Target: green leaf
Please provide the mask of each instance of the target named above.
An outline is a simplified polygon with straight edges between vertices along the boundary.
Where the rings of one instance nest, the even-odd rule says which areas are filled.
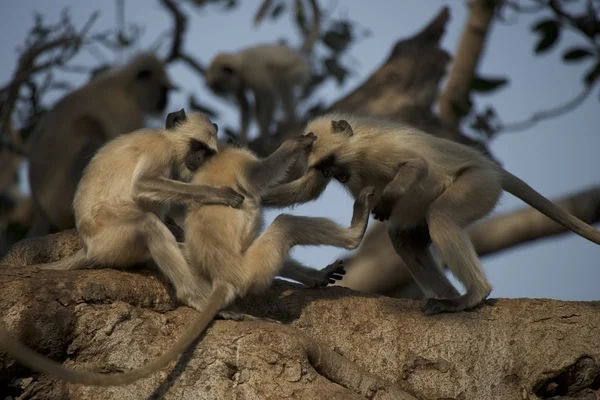
[[[585,48],[570,48],[572,49],[566,51],[563,55],[563,60],[569,62],[577,61],[578,60],[582,60],[588,57],[593,55],[593,53],[589,50]]]
[[[600,62],[599,62],[585,74],[584,79],[585,84],[589,86],[590,85],[597,80],[600,76]]]
[[[335,21],[331,29],[326,32],[323,36],[323,40],[324,44],[330,48],[336,53],[341,53],[346,49],[353,39],[352,30],[353,26],[349,22],[341,20],[343,21]]]
[[[500,88],[508,83],[508,78],[489,78],[475,77],[472,82],[471,86],[471,90],[475,92],[486,93],[491,92]]]
[[[541,36],[541,37],[536,47],[535,52],[537,54],[543,53],[551,49],[552,46],[557,43],[560,33],[560,24],[557,20],[549,19],[537,23],[532,29],[534,32],[538,32]]]
[[[336,58],[329,58],[324,61],[327,71],[335,78],[339,85],[342,85],[345,79],[348,75],[349,71],[338,64]]]
[[[280,4],[276,5],[271,13],[270,18],[273,19],[277,19],[285,8],[285,4],[283,3],[278,3]]]

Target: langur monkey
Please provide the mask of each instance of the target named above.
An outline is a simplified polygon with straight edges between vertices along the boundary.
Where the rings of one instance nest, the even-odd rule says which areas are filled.
[[[175,288],[177,298],[185,304],[197,309],[204,295],[197,283],[196,276],[189,267],[174,237],[162,221],[169,203],[208,204],[240,207],[245,197],[227,186],[221,188],[187,183],[170,179],[173,174],[184,180],[192,179],[190,169],[197,169],[198,153],[213,155],[217,150],[217,127],[204,114],[194,113],[172,129],[144,129],[120,136],[105,144],[96,154],[85,169],[75,194],[74,207],[77,230],[83,242],[83,248],[69,258],[40,266],[44,269],[71,270],[82,268],[88,264],[119,267],[126,267],[152,259]],[[11,336],[0,323],[0,342],[5,352],[22,364],[34,370],[50,374],[70,382],[104,386],[129,383],[148,375],[165,365],[188,346],[195,336],[189,336],[198,330],[193,325],[171,350],[142,368],[121,374],[110,375],[76,371],[67,368],[38,354]],[[217,207],[221,213],[229,207]],[[175,114],[186,115],[183,109]]]
[[[173,346],[156,360],[138,369],[118,374],[100,374],[73,370],[38,354],[10,336],[0,323],[0,343],[8,354],[31,369],[55,376],[70,382],[101,386],[107,386],[127,384],[151,374],[162,367],[192,344],[220,310],[238,295],[264,290],[271,282],[292,246],[306,244],[334,245],[352,249],[358,247],[367,228],[372,189],[366,188],[355,204],[351,227],[344,229],[324,218],[304,218],[281,214],[267,231],[255,240],[261,222],[260,195],[272,185],[283,179],[289,166],[314,140],[313,134],[287,141],[270,157],[260,162],[253,154],[234,145],[226,146],[217,153],[213,147],[216,143],[216,133],[198,124],[195,115],[186,116],[183,111],[168,114],[174,118],[166,124],[178,132],[204,132],[206,147],[198,152],[205,155],[189,157],[191,170],[197,169],[196,160],[206,165],[194,176],[193,185],[205,191],[214,187],[203,185],[213,181],[236,186],[248,195],[239,213],[228,213],[226,207],[209,207],[205,210],[189,202],[186,223],[187,239],[184,249],[196,270],[186,278],[195,284],[202,297],[197,298],[193,308],[202,309],[201,313]],[[319,271],[300,266],[291,260],[283,268],[284,275],[312,286],[325,286],[345,273],[339,261]],[[165,228],[152,241],[157,248],[171,248],[172,255],[166,249],[163,256],[178,259],[176,243]],[[118,210],[98,211],[102,214],[131,220],[129,213],[116,215]],[[132,142],[137,132],[116,140]],[[138,243],[125,242],[122,247],[131,246],[135,252]],[[126,227],[129,239],[136,227]],[[160,222],[152,221],[154,229],[161,227]],[[162,192],[158,187],[153,186],[155,195]],[[118,232],[104,232],[109,238]],[[186,142],[180,141],[181,149],[186,149]],[[96,165],[93,160],[88,168],[93,169]],[[208,168],[208,174],[202,174],[203,168]],[[138,224],[145,224],[141,215]],[[114,241],[128,238],[112,237]],[[86,171],[81,186],[86,183]],[[124,249],[117,249],[122,257]],[[104,155],[102,149],[96,157]],[[164,148],[158,140],[157,147]]]
[[[263,137],[269,136],[269,131],[278,100],[282,104],[286,118],[286,124],[294,125],[297,121],[294,88],[304,86],[309,82],[311,75],[308,57],[314,44],[319,37],[320,32],[320,12],[316,0],[310,0],[313,11],[314,21],[310,31],[302,47],[298,51],[283,44],[263,44],[251,47],[235,52],[222,52],[217,54],[211,62],[206,72],[205,79],[208,86],[215,94],[225,97],[234,95],[240,109],[240,133],[239,140],[241,144],[246,145],[249,126],[253,112],[259,125],[259,134]],[[246,96],[247,89],[252,92],[254,99],[254,110],[252,110]]]
[[[295,245],[327,245],[355,249],[361,242],[367,227],[374,189],[367,187],[359,194],[355,203],[350,228],[343,228],[327,218],[302,217],[284,214],[279,215],[265,231],[259,235],[262,225],[261,198],[285,179],[288,171],[297,158],[310,149],[316,137],[311,133],[303,136],[285,141],[275,152],[265,159],[259,159],[250,151],[234,143],[226,144],[219,148],[219,152],[207,161],[192,179],[192,183],[202,185],[227,185],[244,194],[245,198],[244,204],[237,210],[205,206],[189,205],[185,223],[186,240],[185,244],[188,262],[199,276],[205,292],[204,310],[197,326],[203,326],[197,335],[210,323],[217,313],[238,298],[250,293],[262,293],[278,274],[301,282],[312,287],[326,285],[340,279],[345,272],[340,260],[319,271],[301,265],[287,256],[289,252]]]
[[[94,153],[106,142],[120,135],[143,128],[145,115],[156,116],[163,112],[167,104],[169,91],[176,88],[167,75],[163,62],[151,53],[142,53],[123,66],[102,72],[87,84],[62,98],[52,109],[45,113],[28,143],[29,159],[29,181],[36,211],[33,225],[28,234],[29,237],[45,235],[54,231],[69,229],[75,226],[72,204],[77,185],[83,170]]]
[[[388,233],[394,247],[427,297],[423,310],[427,315],[472,309],[484,302],[492,288],[485,275],[466,230],[469,225],[489,214],[495,207],[503,191],[509,192],[573,232],[600,245],[600,232],[557,206],[518,178],[470,147],[430,135],[410,126],[374,118],[361,117],[340,113],[332,113],[312,120],[305,129],[317,136],[308,163],[309,170],[303,177],[274,188],[263,200],[265,205],[285,206],[312,200],[318,198],[332,177],[344,184],[355,198],[366,185],[375,187],[373,215],[376,220],[388,221]],[[467,293],[460,295],[439,268],[429,251],[429,245],[433,242],[452,272],[464,286]]]

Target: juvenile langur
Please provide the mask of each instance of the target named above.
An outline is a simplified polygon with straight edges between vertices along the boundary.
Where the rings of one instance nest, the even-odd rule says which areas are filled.
[[[314,119],[305,130],[316,133],[317,139],[309,156],[309,172],[299,179],[273,188],[263,200],[264,205],[285,206],[312,200],[320,196],[331,177],[343,183],[355,198],[366,185],[375,187],[375,205],[372,211],[375,219],[388,222],[388,233],[394,247],[427,297],[423,310],[427,314],[461,311],[474,308],[484,302],[492,288],[485,275],[472,244],[465,230],[469,225],[490,213],[494,209],[504,189],[568,229],[593,242],[600,244],[600,232],[560,208],[519,179],[472,148],[427,134],[412,127],[380,119],[360,117],[338,113],[333,113]],[[429,251],[432,241],[452,272],[465,287],[466,294],[460,295],[440,270]]]
[[[283,44],[263,44],[251,47],[235,52],[219,52],[210,63],[205,76],[208,87],[216,94],[223,97],[234,96],[240,109],[240,143],[246,145],[249,126],[254,113],[259,127],[259,134],[264,137],[268,135],[275,110],[278,103],[282,104],[287,124],[294,125],[297,121],[294,88],[303,87],[309,82],[311,75],[308,57],[314,44],[319,37],[320,29],[320,13],[316,0],[310,0],[313,11],[314,20],[313,25],[304,43],[299,50],[293,49]],[[247,97],[247,90],[252,92],[254,99],[254,107],[250,106]]]
[[[260,194],[285,176],[285,171],[298,155],[314,142],[314,136],[309,135],[285,142],[270,158],[260,161],[249,152],[234,146],[213,154],[206,162],[210,173],[197,172],[193,182],[196,187],[206,190],[213,187],[202,185],[212,181],[233,184],[249,195],[239,213],[228,213],[226,207],[209,207],[204,212],[192,202],[186,220],[188,258],[194,261],[195,274],[188,267],[180,269],[191,273],[187,277],[201,297],[196,297],[193,307],[202,311],[180,338],[168,351],[154,361],[138,369],[118,374],[102,374],[72,370],[37,353],[9,335],[0,323],[0,343],[8,354],[27,367],[75,383],[103,386],[127,384],[151,374],[162,367],[192,344],[220,310],[238,295],[242,295],[249,291],[259,291],[267,287],[279,269],[291,247],[300,244],[330,244],[352,249],[358,246],[367,227],[372,189],[366,189],[355,204],[351,228],[343,229],[331,221],[321,218],[306,218],[281,215],[262,236],[254,240],[260,227]],[[282,269],[290,271],[287,276],[313,286],[322,286],[339,279],[345,272],[338,261],[321,271],[315,271],[292,262]],[[164,257],[179,260],[182,254],[177,254],[177,246],[166,229],[160,229],[160,221],[151,221],[152,227],[162,233],[148,242],[148,249],[152,244],[159,249],[163,246]],[[130,236],[137,233],[146,238],[149,232],[140,231],[133,225],[125,227],[126,237],[114,237],[122,230],[102,231],[97,227],[98,233],[114,240],[130,239],[122,244],[135,251],[143,246]],[[173,129],[186,132],[194,122],[194,117],[180,114],[175,122],[171,120]],[[204,133],[210,150],[215,150],[216,132],[212,133],[208,127],[194,126],[192,131]],[[136,213],[118,214],[119,209],[102,214],[129,219]],[[135,133],[116,139],[122,142],[134,142]],[[93,170],[97,166],[93,159],[88,168]],[[186,143],[182,141],[175,146],[185,149]],[[138,217],[139,223],[144,224],[143,215]],[[86,172],[81,184],[86,185]],[[102,149],[94,159],[103,155]],[[117,249],[121,255],[124,249]]]
[[[217,187],[187,183],[170,179],[173,174],[184,180],[192,179],[190,169],[196,170],[198,160],[217,153],[217,126],[201,113],[187,115],[182,111],[170,114],[166,129],[144,129],[121,136],[105,144],[92,159],[86,168],[75,194],[74,207],[77,230],[84,244],[83,248],[70,258],[40,266],[45,269],[70,270],[82,268],[90,263],[94,266],[126,267],[152,259],[175,288],[177,298],[187,305],[199,310],[205,296],[197,282],[196,275],[190,268],[174,237],[162,221],[169,203],[208,204],[240,207],[245,197],[228,187]],[[70,382],[104,386],[126,384],[148,375],[160,368],[191,344],[199,331],[198,323],[194,323],[168,352],[146,366],[121,374],[108,375],[71,370],[36,353],[8,334],[0,323],[0,343],[8,354],[31,369],[56,376]],[[228,207],[214,207],[216,212],[224,212]],[[178,118],[176,125],[172,120],[174,115]]]
[[[72,204],[77,185],[83,170],[95,152],[106,142],[122,134],[134,131],[144,127],[144,115],[159,116],[167,105],[169,91],[175,87],[167,75],[164,65],[157,57],[149,53],[142,53],[123,66],[102,72],[85,85],[62,98],[42,118],[28,143],[29,159],[29,181],[36,209],[34,223],[27,236],[40,236],[59,230],[69,229],[75,226]]]
[[[366,188],[357,196],[350,228],[343,228],[327,218],[302,217],[280,214],[261,235],[262,221],[261,197],[272,187],[285,179],[287,172],[298,156],[307,151],[315,139],[313,133],[287,140],[275,152],[265,159],[259,159],[250,151],[233,144],[221,146],[219,153],[208,160],[192,179],[192,183],[200,185],[229,185],[245,195],[244,204],[237,210],[206,206],[189,205],[185,224],[187,257],[190,265],[198,274],[206,296],[203,305],[203,330],[221,309],[225,308],[237,298],[250,293],[259,293],[265,290],[277,274],[302,282],[310,287],[323,286],[340,279],[345,272],[339,260],[320,271],[303,266],[287,256],[291,248],[298,245],[327,245],[353,249],[357,248],[367,228],[373,188]]]

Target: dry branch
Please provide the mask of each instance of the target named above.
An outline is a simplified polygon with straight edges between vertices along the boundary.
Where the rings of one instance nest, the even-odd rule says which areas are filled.
[[[445,89],[441,94],[439,100],[440,117],[443,122],[454,128],[458,127],[460,122],[460,115],[456,112],[456,108],[463,109],[467,104],[472,82],[476,75],[479,62],[485,48],[487,35],[490,30],[496,4],[499,0],[475,0],[469,3],[470,11],[468,19],[460,39],[458,47]]]
[[[202,64],[189,54],[184,51],[184,38],[187,28],[187,22],[188,20],[184,13],[180,10],[174,1],[170,0],[161,0],[161,4],[172,14],[174,22],[173,35],[173,42],[169,54],[165,60],[168,64],[179,60],[185,63],[196,72],[203,76],[205,73],[205,69]]]

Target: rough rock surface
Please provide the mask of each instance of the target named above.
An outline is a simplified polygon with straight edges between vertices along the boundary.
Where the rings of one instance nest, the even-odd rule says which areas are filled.
[[[0,394],[17,399],[296,399],[412,399],[405,391],[420,399],[597,399],[600,395],[600,302],[568,302],[540,299],[501,299],[472,312],[426,317],[420,312],[421,302],[366,294],[339,287],[309,289],[278,280],[263,297],[248,297],[236,305],[244,312],[279,320],[284,323],[216,321],[190,350],[153,375],[127,386],[103,388],[69,384],[27,370],[0,353]],[[152,271],[83,270],[79,271],[44,271],[24,265],[46,261],[77,251],[78,245],[69,232],[51,236],[53,252],[21,242],[0,263],[0,309],[7,328],[30,347],[74,369],[101,372],[121,372],[143,365],[167,350],[197,312],[176,304],[170,285]]]

